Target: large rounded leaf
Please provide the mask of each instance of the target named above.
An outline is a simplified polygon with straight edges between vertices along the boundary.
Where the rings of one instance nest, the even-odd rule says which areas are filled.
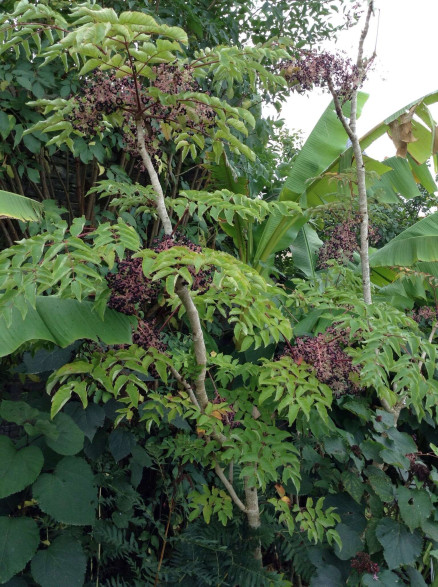
[[[53,420],[53,422],[60,433],[57,438],[46,437],[46,443],[50,448],[59,454],[67,456],[75,455],[83,448],[84,442],[84,434],[69,415],[62,413],[58,413]]]
[[[10,438],[4,436],[0,436],[0,499],[23,490],[24,488],[33,483],[40,473],[44,460],[41,450],[35,446],[29,446],[17,451]]]
[[[86,558],[79,543],[74,538],[67,536],[60,536],[54,540],[52,544],[47,549],[38,551],[32,560],[31,567],[32,575],[36,582],[43,587],[58,587],[62,586],[73,587],[80,587],[83,585],[86,571]]]
[[[59,522],[74,525],[91,525],[94,521],[97,502],[96,495],[96,489],[94,485],[94,478],[91,468],[83,459],[76,457],[65,457],[58,464],[53,474],[44,474],[40,476],[33,486],[33,495],[42,510]]]
[[[37,525],[33,519],[27,518],[18,518],[0,517],[0,584],[4,584],[16,574],[22,570],[35,553],[39,543],[39,533]]]

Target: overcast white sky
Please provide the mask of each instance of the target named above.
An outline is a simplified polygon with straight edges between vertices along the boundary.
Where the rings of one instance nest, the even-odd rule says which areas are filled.
[[[385,118],[405,105],[430,92],[438,90],[438,75],[436,61],[438,14],[438,0],[375,0],[376,9],[380,9],[380,18],[377,42],[377,56],[374,66],[362,90],[371,94],[358,123],[359,134],[363,134]],[[306,96],[293,94],[281,113],[290,128],[302,129],[306,137],[330,101],[330,96],[319,91],[313,91]],[[340,49],[346,51],[355,61],[361,25],[348,31],[343,32],[336,42],[326,47],[331,50]],[[390,140],[386,138],[369,154],[376,157],[391,156],[395,154]],[[376,41],[377,19],[377,10],[367,39],[365,55],[372,54]],[[432,107],[433,115],[438,119],[438,107]]]

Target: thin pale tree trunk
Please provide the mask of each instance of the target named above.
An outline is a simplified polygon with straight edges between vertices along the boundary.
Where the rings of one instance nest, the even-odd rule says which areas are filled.
[[[328,81],[328,86],[332,95],[337,115],[343,126],[352,144],[353,151],[356,162],[356,171],[359,205],[359,212],[361,221],[360,226],[360,254],[362,274],[362,283],[363,297],[366,304],[372,304],[368,244],[369,234],[369,220],[365,169],[362,152],[357,131],[357,108],[358,88],[364,79],[366,71],[366,63],[363,58],[364,43],[368,33],[371,16],[373,12],[373,0],[369,2],[364,28],[361,33],[356,64],[358,72],[358,80],[356,85],[352,92],[350,110],[350,119],[348,122],[342,111],[342,106],[338,95],[331,80]]]

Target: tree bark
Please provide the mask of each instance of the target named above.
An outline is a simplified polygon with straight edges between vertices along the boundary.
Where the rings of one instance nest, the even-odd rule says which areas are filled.
[[[359,204],[359,212],[361,221],[360,226],[360,254],[362,274],[362,288],[364,301],[367,305],[372,303],[368,244],[369,230],[369,221],[365,169],[362,152],[357,131],[357,106],[358,88],[362,82],[365,76],[365,64],[363,58],[363,54],[364,42],[368,32],[370,20],[373,10],[373,0],[370,0],[369,4],[364,27],[360,37],[357,60],[356,64],[358,72],[358,81],[352,92],[351,99],[350,119],[348,122],[343,113],[341,103],[331,80],[328,81],[328,86],[332,95],[337,115],[343,126],[352,144],[353,151],[356,162],[356,170]]]

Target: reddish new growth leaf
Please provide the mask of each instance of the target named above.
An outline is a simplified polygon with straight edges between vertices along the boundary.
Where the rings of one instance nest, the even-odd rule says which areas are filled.
[[[298,364],[304,362],[313,368],[318,379],[329,386],[337,396],[348,394],[357,394],[360,389],[358,382],[359,372],[359,367],[352,364],[352,358],[343,350],[349,343],[348,330],[338,330],[334,327],[330,327],[324,333],[320,333],[315,337],[296,337],[294,346],[286,349],[285,354],[291,357]]]

